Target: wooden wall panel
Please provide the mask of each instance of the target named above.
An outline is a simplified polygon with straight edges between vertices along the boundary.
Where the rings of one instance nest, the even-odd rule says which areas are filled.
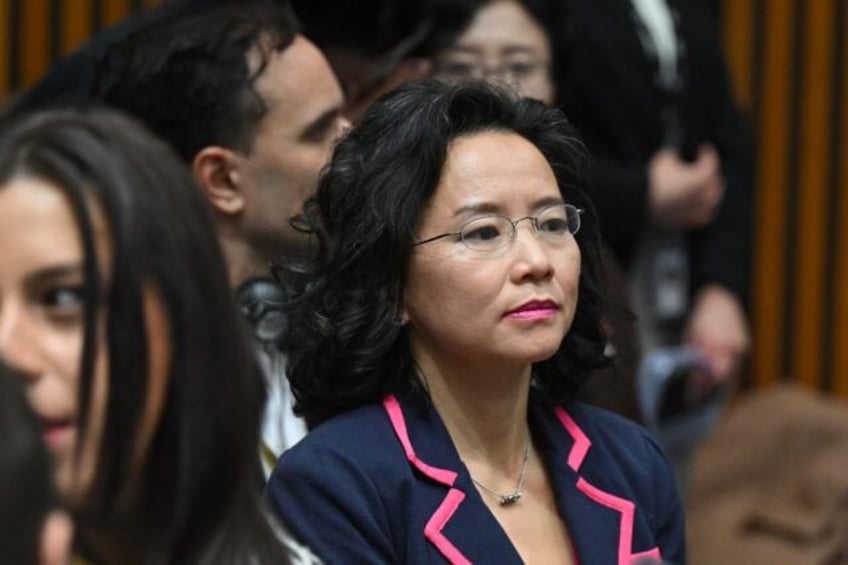
[[[99,30],[126,17],[136,11],[158,4],[162,0],[0,0],[0,92],[0,99],[25,88],[40,79],[54,62],[73,51]]]
[[[12,25],[19,25],[21,30],[21,43],[15,46],[18,53],[22,84],[31,84],[41,77],[50,65],[50,33],[49,2],[45,0],[28,0],[20,5],[20,22],[12,22]]]
[[[101,21],[103,26],[107,26],[116,22],[124,18],[131,10],[131,5],[129,0],[101,0],[102,4]]]
[[[753,84],[753,55],[755,47],[754,36],[751,32],[754,27],[755,4],[754,0],[734,0],[727,3],[724,15],[724,46],[725,52],[733,55],[726,60],[731,73],[735,80],[735,92],[741,105],[746,108],[751,108],[754,89]]]
[[[92,2],[84,1],[70,3],[66,2],[62,4],[60,11],[61,28],[61,42],[63,55],[69,54],[84,43],[92,35],[93,11]]]
[[[788,235],[797,249],[794,276],[794,324],[792,337],[793,361],[790,375],[797,380],[818,389],[821,384],[824,346],[828,340],[824,332],[826,292],[826,271],[825,258],[828,246],[827,238],[829,214],[829,164],[833,156],[830,152],[830,127],[833,119],[831,103],[833,72],[833,28],[834,6],[832,0],[809,0],[804,3],[802,58],[800,103],[799,176],[797,188],[795,229]]]
[[[841,118],[841,131],[837,138],[838,143],[834,157],[839,164],[837,168],[838,217],[834,255],[837,259],[833,297],[834,309],[833,328],[832,333],[834,345],[833,350],[833,389],[840,396],[848,399],[848,69],[845,68],[848,63],[848,10],[843,6],[840,23],[841,36],[840,54],[838,58],[839,91],[836,98],[838,114]]]
[[[785,377],[848,398],[848,68],[848,6],[840,0],[722,0],[722,21],[726,53],[738,96],[753,118],[757,139],[756,186],[754,220],[755,239],[752,288],[752,384],[760,387]]]
[[[755,196],[754,225],[754,258],[752,319],[753,341],[752,370],[754,384],[763,385],[783,376],[785,372],[779,352],[783,350],[783,328],[787,318],[781,306],[787,303],[781,275],[785,273],[786,259],[784,252],[786,248],[787,203],[786,194],[789,172],[788,156],[790,144],[789,127],[792,59],[794,2],[775,0],[764,16],[763,62],[761,91],[771,94],[761,100],[753,100],[759,119],[757,131],[758,147],[756,174],[759,188]]]

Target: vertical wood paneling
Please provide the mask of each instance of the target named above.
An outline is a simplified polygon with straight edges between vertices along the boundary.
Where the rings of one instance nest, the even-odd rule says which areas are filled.
[[[790,235],[796,239],[799,251],[795,270],[795,302],[792,376],[799,381],[816,388],[820,386],[823,344],[828,337],[824,335],[825,259],[829,193],[828,186],[830,126],[832,117],[830,103],[833,51],[832,23],[834,15],[833,3],[829,0],[809,0],[804,4],[806,27],[803,32],[804,54],[801,77],[800,168],[796,231]]]
[[[17,47],[21,63],[20,67],[21,71],[22,86],[27,86],[39,79],[49,66],[50,60],[49,34],[45,32],[49,29],[49,2],[45,0],[27,0],[20,11],[22,20],[19,24],[22,30],[22,41]],[[17,25],[14,21],[11,25]]]
[[[101,20],[104,28],[105,27],[119,21],[125,17],[130,13],[130,4],[129,0],[102,0],[102,9]]]
[[[760,101],[759,148],[757,159],[758,188],[755,199],[754,224],[755,233],[752,318],[753,340],[752,370],[754,384],[764,385],[784,375],[780,360],[785,313],[782,308],[785,301],[782,276],[785,272],[786,224],[787,155],[789,146],[790,85],[792,58],[794,3],[789,0],[773,0],[765,11],[762,90],[769,94]]]
[[[38,80],[57,59],[74,51],[101,28],[117,22],[130,15],[137,7],[158,5],[160,0],[54,0],[0,0],[0,43],[0,98],[13,90],[25,88]],[[17,30],[20,40],[9,46],[11,30]],[[57,12],[51,17],[51,3]],[[10,14],[19,14],[14,22]],[[11,72],[13,66],[17,71]]]
[[[61,0],[50,0],[49,5],[49,28],[46,32],[48,37],[50,58],[51,63],[61,58],[63,54],[62,49],[62,25],[61,25],[62,11]]]
[[[841,121],[840,144],[841,154],[833,156],[840,164],[838,200],[839,208],[837,227],[836,256],[838,260],[835,272],[833,347],[833,391],[844,398],[848,398],[848,155],[845,154],[848,149],[848,71],[843,67],[841,71],[840,100],[839,99]],[[848,65],[848,9],[843,8],[841,27],[841,65]]]
[[[62,50],[64,54],[69,54],[85,42],[91,35],[92,31],[91,27],[92,19],[92,4],[88,1],[71,2],[62,2]]]
[[[724,50],[727,55],[727,62],[734,86],[737,99],[744,108],[752,107],[754,73],[752,67],[754,43],[754,11],[755,5],[754,0],[725,0],[722,7],[723,21]]]

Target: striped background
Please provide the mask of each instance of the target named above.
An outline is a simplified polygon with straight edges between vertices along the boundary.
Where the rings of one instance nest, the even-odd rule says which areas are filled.
[[[749,113],[758,138],[756,211],[753,228],[755,237],[752,318],[754,344],[749,383],[759,387],[779,379],[792,379],[848,398],[848,67],[848,0],[718,0],[728,60],[740,100]],[[79,45],[94,31],[158,0],[0,0],[0,102],[6,95],[38,79],[51,62]]]
[[[844,0],[723,0],[723,19],[726,53],[741,102],[749,109],[758,139],[756,204],[754,224],[755,248],[752,283],[754,350],[751,367],[752,383],[758,387],[783,377],[848,397],[848,68],[848,6]]]
[[[52,62],[78,47],[95,31],[122,18],[127,14],[157,3],[157,0],[0,0],[0,99],[19,88],[31,84],[41,76]]]

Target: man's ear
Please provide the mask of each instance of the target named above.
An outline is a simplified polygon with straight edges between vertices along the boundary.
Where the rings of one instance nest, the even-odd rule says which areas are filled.
[[[192,171],[196,180],[205,196],[217,213],[228,216],[240,214],[245,209],[245,196],[242,189],[239,171],[239,159],[236,153],[231,150],[218,146],[206,146],[195,155],[192,165]]]

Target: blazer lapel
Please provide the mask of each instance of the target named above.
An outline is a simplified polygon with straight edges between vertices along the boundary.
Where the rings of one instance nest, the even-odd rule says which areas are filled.
[[[438,497],[431,502],[432,513],[427,519],[423,534],[426,538],[449,563],[460,564],[492,562],[505,563],[521,563],[521,559],[498,522],[491,514],[474,487],[466,468],[462,462],[444,425],[434,409],[423,410],[400,400],[395,395],[388,395],[383,403],[397,437],[403,448],[408,461],[427,481],[441,486]]]
[[[384,408],[410,465],[431,485],[432,497],[422,501],[428,514],[422,534],[448,562],[456,564],[481,563],[522,563],[519,555],[473,485],[445,427],[435,410],[418,408],[391,395],[384,400]],[[608,564],[631,565],[646,557],[660,558],[657,549],[641,552],[633,552],[636,508],[632,501],[612,491],[599,477],[613,476],[617,471],[591,457],[592,442],[565,409],[542,402],[531,393],[530,426],[542,449],[555,491],[558,507],[567,524],[578,562],[585,565]]]
[[[591,441],[563,407],[552,407],[544,402],[531,402],[531,425],[543,443],[546,461],[556,494],[558,506],[565,520],[579,564],[607,564],[630,565],[648,557],[659,559],[659,551],[633,552],[634,523],[636,508],[632,501],[606,490],[604,485],[600,485],[586,478],[585,473],[588,467],[592,446]],[[608,472],[612,475],[616,472],[611,468]]]

